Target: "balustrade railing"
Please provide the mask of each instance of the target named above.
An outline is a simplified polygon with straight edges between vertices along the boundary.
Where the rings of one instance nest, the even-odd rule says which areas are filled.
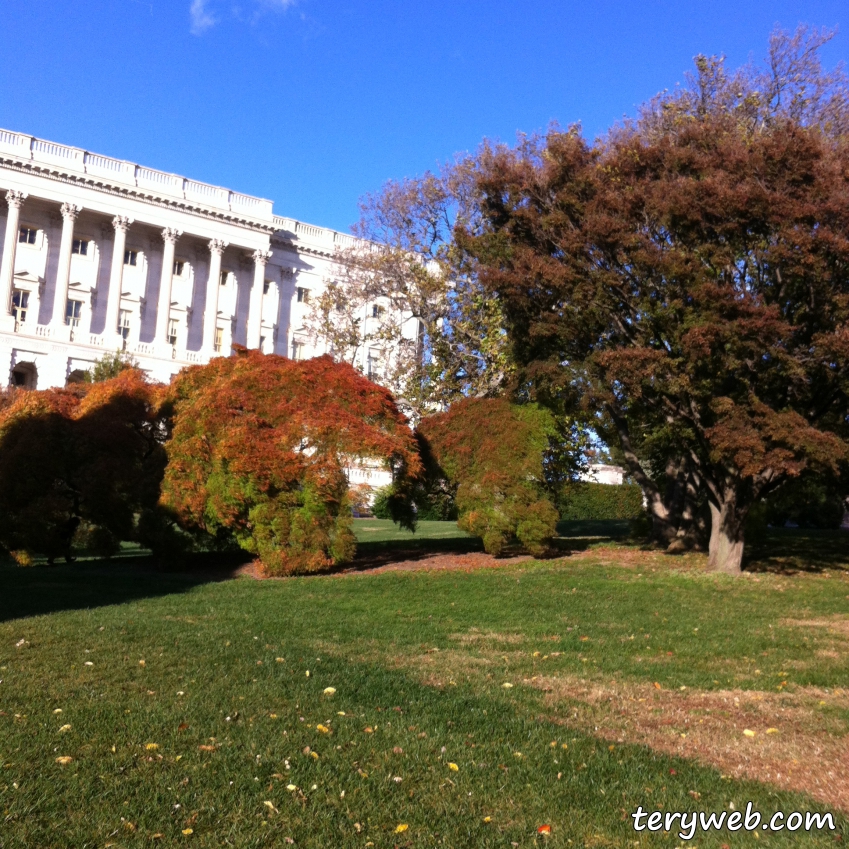
[[[272,202],[266,199],[250,196],[164,172],[30,136],[0,129],[0,150],[8,151],[35,163],[42,162],[54,167],[58,164],[73,170],[129,185],[169,197],[198,202],[208,206],[248,215],[257,219],[270,221],[273,217]]]

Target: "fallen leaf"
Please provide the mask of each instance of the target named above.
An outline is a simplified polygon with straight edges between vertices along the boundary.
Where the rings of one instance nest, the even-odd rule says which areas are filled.
[[[328,687],[323,690],[323,694],[328,696],[332,696],[336,693],[336,689],[333,687]]]
[[[749,729],[744,729],[743,734],[748,737],[752,738],[756,736],[756,732],[753,731]]]
[[[267,800],[263,802],[264,806],[268,808],[274,813],[279,813],[279,811],[278,810],[270,800]]]
[[[73,758],[69,756],[60,756],[55,759],[58,764],[62,765],[66,765],[72,762]]]
[[[509,682],[506,682],[501,685],[505,689],[509,689],[513,687],[513,684]]]
[[[659,682],[654,682],[654,688],[659,690],[662,689],[662,688]]]
[[[483,822],[486,823],[490,823],[492,820],[493,819],[489,816],[487,816],[483,818]]]
[[[145,749],[149,751],[155,751],[159,749],[159,745],[155,743],[148,743],[145,745]]]
[[[406,824],[402,823],[397,826],[394,833],[399,834],[397,833],[402,833],[408,830],[408,824]]]
[[[768,728],[765,733],[770,734],[779,733],[777,728]]]
[[[545,835],[551,834],[552,829],[550,825],[545,824],[537,827],[537,833]]]
[[[449,761],[448,766],[451,771],[459,771],[459,767],[456,763],[450,762]]]
[[[59,733],[64,733],[70,731],[72,727],[70,724],[65,724],[59,728]]]
[[[185,836],[189,836],[189,835],[193,834],[193,829],[191,828],[187,828],[182,830],[182,834]]]
[[[317,726],[316,724],[316,729],[321,733],[325,734],[330,733],[330,729],[322,724],[318,724]]]
[[[201,745],[198,747],[200,751],[212,752],[216,751],[216,747],[213,745]]]

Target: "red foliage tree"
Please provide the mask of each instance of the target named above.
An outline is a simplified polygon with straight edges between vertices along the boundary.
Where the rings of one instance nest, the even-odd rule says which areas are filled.
[[[351,559],[355,548],[345,466],[352,458],[376,458],[392,468],[397,492],[402,494],[422,469],[413,435],[388,391],[376,386],[347,364],[336,364],[329,356],[299,362],[238,348],[235,357],[215,359],[207,365],[184,370],[173,384],[174,430],[167,447],[169,460],[161,500],[184,527],[235,540],[242,548],[258,555],[269,574],[316,571]],[[402,516],[403,498],[396,505],[397,517],[413,527],[411,508]]]
[[[667,115],[622,129],[591,147],[576,130],[554,130],[513,150],[488,148],[482,155],[478,187],[484,223],[478,232],[458,232],[457,238],[480,263],[482,279],[504,304],[518,358],[536,383],[579,394],[590,411],[604,414],[618,437],[629,471],[642,486],[657,524],[669,520],[663,494],[634,449],[635,433],[654,433],[685,462],[711,508],[710,565],[733,574],[741,569],[746,515],[754,503],[805,469],[833,471],[849,454],[849,146],[813,122],[810,126],[781,113],[755,122],[707,92],[702,108],[667,100]]]
[[[444,478],[456,491],[455,499],[459,517],[458,525],[471,534],[482,537],[486,551],[498,555],[514,536],[532,553],[541,554],[555,533],[558,515],[546,488],[545,461],[552,444],[560,439],[552,414],[534,404],[516,405],[503,398],[488,399],[466,399],[453,404],[449,411],[427,417],[420,422],[419,431],[431,478]]]
[[[163,444],[166,434],[164,415],[165,387],[148,383],[141,372],[131,369],[110,380],[90,386],[80,384],[68,390],[16,391],[0,411],[0,543],[25,561],[35,553],[70,557],[72,542],[91,542],[102,554],[115,550],[121,540],[139,539],[139,518],[155,509],[165,463]]]

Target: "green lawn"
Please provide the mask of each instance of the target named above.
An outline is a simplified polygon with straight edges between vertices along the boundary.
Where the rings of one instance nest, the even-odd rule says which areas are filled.
[[[674,834],[634,834],[628,814],[639,805],[652,810],[726,810],[752,800],[762,812],[830,809],[823,803],[755,781],[729,780],[720,769],[634,742],[612,743],[604,725],[589,726],[570,695],[558,696],[556,681],[675,691],[816,694],[810,731],[840,740],[849,730],[849,714],[840,690],[849,680],[849,654],[838,630],[798,626],[800,620],[819,622],[849,615],[846,535],[820,539],[822,574],[760,574],[735,581],[703,574],[697,558],[671,558],[608,546],[558,560],[467,572],[393,572],[379,575],[209,582],[200,576],[146,573],[132,562],[0,570],[0,847],[278,846],[343,847],[684,846]],[[695,846],[835,846],[832,833],[752,834],[699,833]],[[389,543],[393,529],[368,519],[356,524],[359,539]],[[760,563],[790,568],[783,555],[763,548]],[[765,730],[753,741],[735,731],[734,746],[761,745]],[[837,817],[841,836],[849,839],[846,819]],[[541,824],[552,826],[550,838],[536,835]]]

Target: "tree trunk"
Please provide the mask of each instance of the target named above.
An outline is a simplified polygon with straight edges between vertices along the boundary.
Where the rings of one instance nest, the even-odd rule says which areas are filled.
[[[711,531],[710,536],[708,570],[733,575],[739,575],[742,570],[742,560],[744,548],[744,526],[747,509],[741,510],[737,502],[736,493],[727,493],[718,505],[712,499],[710,503],[711,519]]]

